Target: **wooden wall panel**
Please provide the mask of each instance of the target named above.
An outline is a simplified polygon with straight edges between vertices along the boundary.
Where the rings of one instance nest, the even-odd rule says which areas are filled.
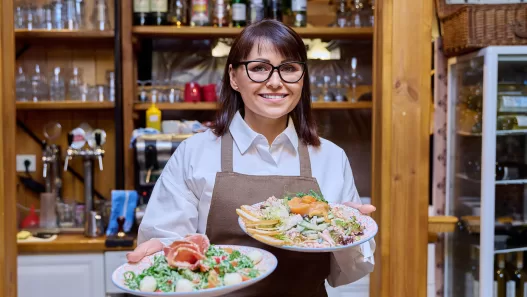
[[[373,168],[373,202],[378,208],[373,217],[379,223],[380,229],[377,236],[376,267],[371,279],[370,297],[387,297],[426,296],[427,288],[427,262],[427,239],[429,164],[430,101],[431,41],[432,1],[393,0],[377,2],[376,13],[374,75],[374,87]]]
[[[17,231],[16,220],[15,177],[13,173],[15,169],[15,129],[14,78],[11,74],[15,68],[14,64],[15,56],[13,22],[13,0],[0,0],[0,19],[3,23],[0,29],[0,141],[0,184],[0,296],[5,297],[17,297],[17,247],[15,237]]]

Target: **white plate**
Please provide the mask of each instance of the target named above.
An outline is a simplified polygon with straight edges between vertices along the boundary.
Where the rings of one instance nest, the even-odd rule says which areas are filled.
[[[329,203],[330,207],[342,207],[347,209],[351,211],[361,225],[365,227],[364,234],[360,236],[360,240],[354,242],[350,244],[343,246],[339,246],[323,248],[313,248],[296,246],[282,245],[283,246],[275,245],[270,245],[272,246],[278,248],[292,251],[313,253],[328,252],[333,252],[346,249],[352,247],[359,245],[368,241],[376,235],[378,231],[378,226],[374,220],[369,216],[361,214],[357,209],[341,204]],[[257,239],[247,232],[244,221],[239,217],[238,222],[241,228],[246,234],[250,236],[254,239],[268,245],[268,244]],[[252,206],[259,207],[263,202],[252,205]]]
[[[243,254],[247,254],[254,250],[259,250],[262,254],[262,259],[255,267],[261,272],[258,277],[235,285],[206,289],[190,292],[155,292],[151,293],[132,290],[127,287],[124,282],[124,273],[128,271],[133,271],[136,275],[142,273],[142,271],[152,265],[155,255],[162,254],[164,253],[162,251],[144,258],[141,262],[134,264],[127,263],[122,265],[113,272],[112,277],[112,282],[120,289],[130,294],[140,296],[161,296],[165,297],[169,296],[180,297],[186,296],[201,297],[211,297],[223,295],[247,287],[260,281],[270,275],[277,268],[277,258],[271,253],[261,249],[246,246],[226,245],[215,245],[216,247],[225,248],[231,248],[239,251]]]

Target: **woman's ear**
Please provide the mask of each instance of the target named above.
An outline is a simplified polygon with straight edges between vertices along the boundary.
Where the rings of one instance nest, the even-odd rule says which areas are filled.
[[[238,90],[238,85],[236,79],[235,73],[235,69],[231,66],[233,65],[231,63],[229,66],[229,73],[230,83],[231,87],[235,90]]]

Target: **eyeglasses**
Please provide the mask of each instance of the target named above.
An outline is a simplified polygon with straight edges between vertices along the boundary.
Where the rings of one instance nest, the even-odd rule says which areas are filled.
[[[303,76],[305,72],[305,62],[286,62],[279,65],[275,66],[269,63],[261,61],[241,61],[235,64],[235,66],[241,65],[245,65],[247,76],[253,81],[259,83],[266,81],[270,78],[275,70],[277,70],[280,77],[284,82],[289,83],[295,83],[299,81]]]

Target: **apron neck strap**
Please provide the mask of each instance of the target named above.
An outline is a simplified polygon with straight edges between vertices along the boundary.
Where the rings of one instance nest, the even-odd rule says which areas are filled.
[[[233,137],[229,131],[222,136],[221,141],[221,168],[222,172],[233,172]],[[299,143],[298,148],[300,164],[300,175],[304,177],[312,177],[311,166],[309,154],[307,145],[305,145],[300,139]]]

